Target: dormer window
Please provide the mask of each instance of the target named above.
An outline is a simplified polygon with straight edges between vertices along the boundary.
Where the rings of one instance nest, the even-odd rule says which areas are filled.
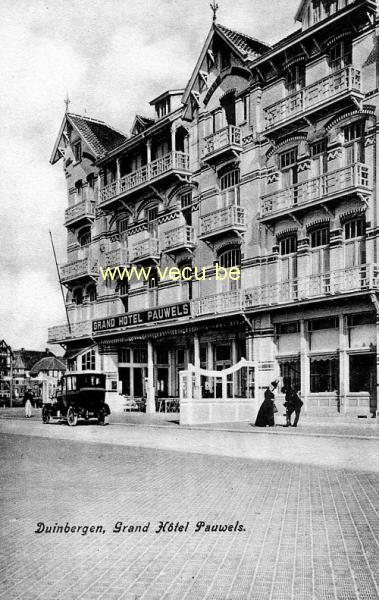
[[[82,145],[80,140],[73,145],[73,149],[74,159],[76,163],[80,162],[82,158]]]
[[[164,100],[156,105],[156,109],[157,117],[160,118],[170,113],[171,109],[170,97],[169,99],[169,97]]]

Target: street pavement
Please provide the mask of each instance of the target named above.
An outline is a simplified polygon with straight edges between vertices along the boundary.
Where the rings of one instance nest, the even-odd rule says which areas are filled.
[[[0,599],[93,600],[377,600],[379,596],[379,468],[378,441],[374,438],[298,435],[298,430],[277,435],[252,429],[245,431],[207,431],[124,423],[107,427],[89,426],[44,425],[36,420],[0,419],[1,502]],[[35,533],[53,527],[81,527],[80,532]],[[82,530],[93,525],[98,531]],[[161,520],[166,526],[157,533]]]

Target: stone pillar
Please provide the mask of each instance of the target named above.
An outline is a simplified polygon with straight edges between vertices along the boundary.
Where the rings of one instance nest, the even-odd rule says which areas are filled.
[[[175,387],[175,350],[169,349],[168,354],[168,395],[172,397]]]
[[[134,351],[131,347],[130,352],[130,396],[133,397],[134,397]]]
[[[120,158],[117,158],[116,161],[116,179],[117,181],[121,179],[121,169]]]
[[[339,412],[343,413],[346,412],[346,397],[349,386],[349,365],[347,351],[348,340],[347,337],[347,332],[346,319],[342,313],[339,316],[339,388],[339,399],[340,407]]]
[[[176,151],[176,129],[174,125],[175,124],[171,124],[171,151],[174,152]]]
[[[208,342],[207,345],[207,370],[212,370],[214,369],[213,358],[213,346],[212,342]]]
[[[200,371],[199,373],[200,365],[200,340],[198,334],[194,334],[194,365],[196,370],[195,373],[195,398],[200,398]]]
[[[149,339],[147,343],[148,359],[148,365],[147,388],[146,413],[150,414],[154,414],[156,411],[155,400],[154,377],[154,369],[153,348],[153,344]]]
[[[151,140],[149,139],[146,140],[147,158],[147,164],[150,164],[151,162]]]
[[[302,400],[304,404],[304,411],[307,412],[308,410],[308,398],[310,391],[309,384],[310,386],[310,370],[308,348],[308,335],[306,330],[305,323],[304,319],[300,319],[300,362],[301,384],[301,392]]]
[[[253,361],[254,352],[253,343],[253,335],[251,334],[249,334],[246,339],[246,359],[249,361]]]
[[[237,344],[236,339],[232,339],[232,353],[231,351],[232,358],[232,366],[235,366],[238,360]],[[233,377],[233,398],[236,393],[238,385],[237,384],[238,379],[237,381],[238,374],[234,372]]]

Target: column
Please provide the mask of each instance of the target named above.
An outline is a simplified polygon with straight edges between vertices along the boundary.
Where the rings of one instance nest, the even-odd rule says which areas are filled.
[[[117,181],[121,179],[121,171],[120,158],[117,158],[116,161],[116,179]]]
[[[212,342],[208,342],[207,345],[207,370],[212,370],[214,369],[213,358],[213,346]]]
[[[148,365],[147,388],[146,413],[149,414],[153,414],[156,412],[155,401],[154,376],[153,344],[149,339],[147,343],[148,359]]]
[[[346,320],[343,314],[339,314],[339,319],[339,412],[346,412],[346,397],[349,387],[348,380],[349,382],[349,374],[348,372],[349,368],[347,350],[348,341],[347,338],[347,333]]]
[[[232,342],[231,352],[232,360],[232,366],[235,366],[237,362],[238,358],[237,345],[236,339],[233,339]],[[237,378],[238,374],[234,372],[232,382],[233,380],[233,398],[236,394],[237,389]]]
[[[171,128],[171,150],[173,154],[176,150],[176,129],[174,125],[172,123]]]
[[[130,348],[130,396],[133,397],[134,397],[134,349]]]
[[[200,393],[200,370],[199,372],[200,366],[200,342],[198,334],[194,334],[194,355],[195,377],[195,399],[199,399],[201,394]]]
[[[100,355],[100,360],[101,370],[106,376],[106,385],[105,400],[109,405],[112,412],[119,412],[122,407],[122,398],[118,393],[119,386],[118,377],[118,353],[116,348],[106,348]]]
[[[174,356],[175,350],[169,349],[168,352],[168,393],[169,397],[174,395],[175,385],[175,360]]]
[[[308,352],[308,344],[306,328],[304,319],[300,319],[300,362],[301,384],[301,392],[302,400],[304,404],[304,411],[307,412],[308,410],[309,382],[310,384],[310,370]]]
[[[151,139],[147,139],[149,140],[146,140],[147,158],[147,164],[150,164],[151,162]]]
[[[246,359],[249,361],[253,361],[253,338],[252,334],[248,334],[246,338]]]

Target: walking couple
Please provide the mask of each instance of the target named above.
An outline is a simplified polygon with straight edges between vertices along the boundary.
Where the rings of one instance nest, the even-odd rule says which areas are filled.
[[[276,380],[271,382],[270,386],[265,390],[263,403],[261,405],[254,425],[258,427],[274,426],[275,422],[274,415],[278,410],[275,404],[275,392],[278,386],[279,380]],[[286,408],[286,427],[291,426],[291,418],[293,413],[295,412],[295,418],[292,426],[296,427],[298,423],[301,410],[303,403],[300,398],[299,391],[292,388],[290,383],[288,383],[283,387],[282,391],[285,395],[285,400],[284,405]]]

